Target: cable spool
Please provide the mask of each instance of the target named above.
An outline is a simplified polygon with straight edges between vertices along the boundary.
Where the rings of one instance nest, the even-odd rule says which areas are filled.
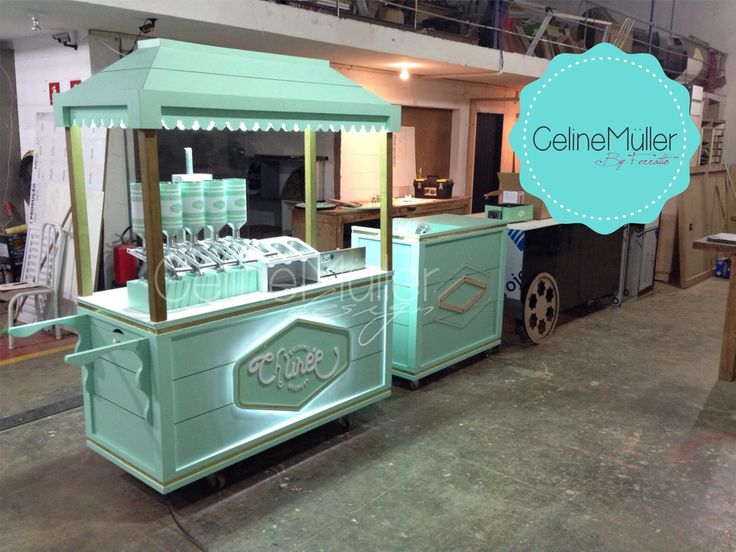
[[[225,183],[221,180],[205,180],[204,185],[204,219],[207,226],[211,226],[217,233],[227,222],[227,201],[225,195]]]
[[[164,181],[159,184],[161,208],[161,222],[162,230],[169,236],[174,235],[179,232],[183,225],[182,210],[182,198],[179,183]]]
[[[188,229],[195,237],[205,226],[205,204],[203,192],[203,183],[200,181],[182,181],[180,184],[182,203],[182,212],[183,226]]]
[[[247,221],[247,197],[246,180],[239,178],[224,179],[227,204],[226,213],[227,224],[231,225],[234,231],[234,235],[238,234],[239,230]]]
[[[138,182],[131,182],[129,185],[131,208],[131,220],[133,232],[142,238],[144,238],[145,227],[144,226],[144,216],[143,199],[142,184]]]

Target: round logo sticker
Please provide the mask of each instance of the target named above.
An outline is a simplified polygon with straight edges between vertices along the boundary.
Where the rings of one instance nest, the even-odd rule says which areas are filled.
[[[520,116],[510,135],[511,146],[520,160],[520,182],[525,191],[543,200],[552,217],[560,223],[582,223],[602,234],[610,233],[627,223],[647,223],[657,218],[665,202],[686,189],[690,178],[689,163],[700,142],[700,136],[690,117],[690,98],[686,87],[666,77],[658,61],[649,54],[628,54],[610,44],[602,43],[581,54],[562,54],[553,58],[543,76],[523,88],[520,98]]]

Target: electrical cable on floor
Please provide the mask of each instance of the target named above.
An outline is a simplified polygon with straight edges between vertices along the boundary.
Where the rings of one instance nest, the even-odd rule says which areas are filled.
[[[180,522],[176,514],[172,504],[169,495],[166,496],[166,501],[171,517],[178,528],[187,540],[195,546],[199,550],[203,552],[207,552],[207,549],[193,536],[189,532]]]

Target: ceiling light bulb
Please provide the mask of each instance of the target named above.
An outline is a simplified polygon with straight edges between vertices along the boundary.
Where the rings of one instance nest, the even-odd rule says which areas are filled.
[[[42,30],[41,29],[39,18],[36,16],[32,16],[32,22],[31,31],[37,32]]]
[[[399,75],[402,80],[408,80],[410,76],[408,69],[405,65],[401,70],[400,75]]]

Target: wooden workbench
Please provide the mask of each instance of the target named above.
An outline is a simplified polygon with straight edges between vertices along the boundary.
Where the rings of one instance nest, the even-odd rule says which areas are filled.
[[[729,282],[720,361],[719,379],[727,381],[736,381],[736,245],[707,241],[706,237],[693,242],[693,248],[727,253],[731,259],[731,273]]]
[[[344,243],[345,225],[379,220],[379,209],[367,209],[343,208],[339,207],[334,209],[318,211],[317,216],[317,243],[316,248],[320,251],[328,251],[343,248],[350,245]],[[440,213],[465,214],[470,213],[470,197],[446,199],[425,200],[412,204],[405,204],[395,201],[392,212],[392,217],[409,217]],[[301,239],[305,238],[305,217],[303,209],[292,208],[292,223],[293,235]]]

